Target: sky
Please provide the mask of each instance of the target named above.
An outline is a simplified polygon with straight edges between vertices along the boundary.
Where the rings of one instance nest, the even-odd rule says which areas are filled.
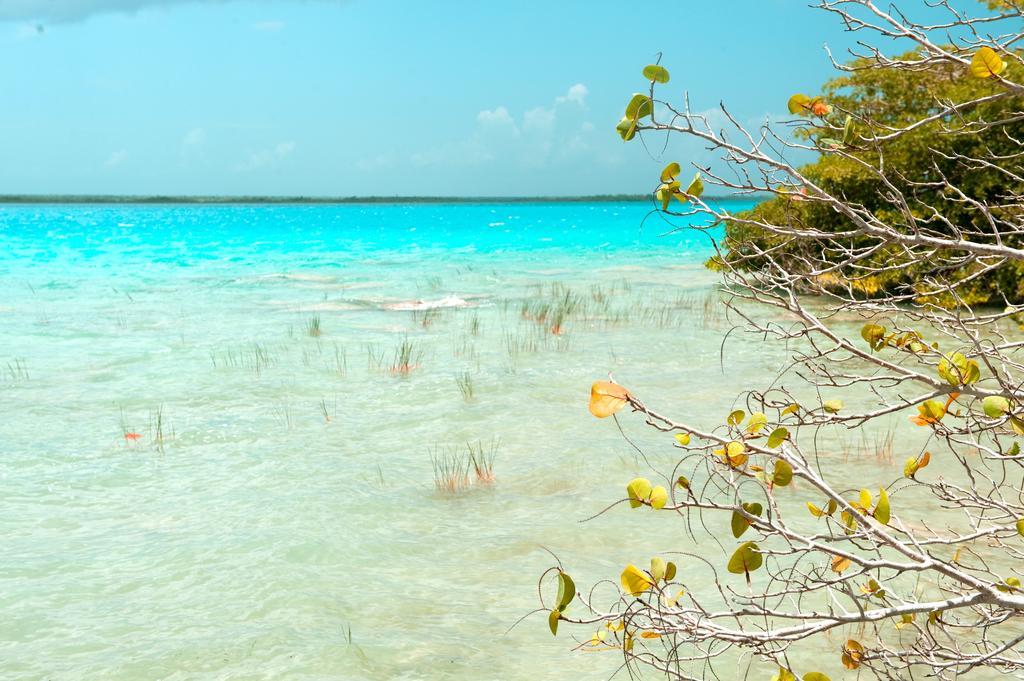
[[[667,6],[599,0],[518,0],[514,2],[443,0],[0,0],[0,194],[40,194],[352,196],[356,195],[545,196],[648,192],[666,161],[708,163],[708,152],[690,140],[672,140],[665,155],[658,144],[623,143],[613,130],[630,95],[647,87],[639,72],[660,53],[672,76],[661,96],[680,102],[687,92],[694,110],[713,110],[722,102],[746,124],[781,118],[790,93],[811,92],[835,74],[822,46],[840,51],[851,42],[835,19],[800,0],[687,0]]]

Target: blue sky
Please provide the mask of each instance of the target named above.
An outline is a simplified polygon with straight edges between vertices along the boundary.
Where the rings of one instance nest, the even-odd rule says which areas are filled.
[[[368,0],[1,0],[0,5],[0,193],[363,195],[565,195],[648,191],[664,160],[706,161],[705,151],[689,142],[674,143],[665,158],[654,158],[638,143],[623,144],[613,129],[630,94],[645,87],[638,72],[660,52],[673,77],[662,93],[677,100],[688,90],[694,109],[711,109],[724,100],[742,121],[755,121],[783,112],[789,93],[813,90],[833,73],[821,46],[842,47],[848,43],[835,19],[796,0],[735,0],[725,3],[688,0],[669,7],[597,0],[519,0],[511,2]]]

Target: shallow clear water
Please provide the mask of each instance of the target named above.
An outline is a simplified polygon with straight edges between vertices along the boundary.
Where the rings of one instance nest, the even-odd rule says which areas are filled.
[[[676,521],[615,510],[587,523],[579,523],[621,497],[623,483],[637,474],[652,475],[609,421],[596,421],[585,410],[590,383],[612,372],[651,402],[719,422],[748,376],[772,366],[781,351],[738,336],[721,356],[721,337],[729,326],[710,289],[718,279],[700,265],[710,252],[706,237],[688,231],[661,238],[644,204],[374,205],[370,206],[32,206],[0,208],[0,453],[4,511],[0,518],[0,668],[3,679],[513,679],[610,677],[621,659],[572,651],[571,630],[553,640],[540,614],[507,629],[536,605],[536,578],[558,555],[582,585],[617,576],[626,562],[644,563],[656,552],[696,548]],[[436,491],[431,456],[477,441],[496,444],[495,481],[452,495]],[[672,442],[632,419],[623,424],[656,464],[672,470]],[[568,288],[585,308],[558,329],[536,320],[536,306],[558,301]],[[464,306],[414,312],[392,307],[444,299]],[[414,347],[407,376],[395,354],[404,340]],[[466,400],[456,380],[468,375],[474,395]]]

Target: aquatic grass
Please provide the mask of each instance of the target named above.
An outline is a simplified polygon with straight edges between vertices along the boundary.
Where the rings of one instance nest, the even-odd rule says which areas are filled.
[[[294,420],[291,406],[287,401],[283,401],[271,407],[271,412],[274,417],[285,429],[290,431],[294,429]]]
[[[346,378],[348,374],[347,354],[344,348],[336,343],[334,346],[334,371],[342,378]]]
[[[436,444],[429,452],[434,476],[435,489],[442,494],[457,495],[466,491],[471,485],[470,471],[471,463],[470,458],[461,452],[450,447],[443,449]]]
[[[860,431],[860,439],[851,441],[844,438],[839,441],[839,448],[845,464],[853,457],[860,459],[872,456],[877,464],[888,466],[892,465],[895,459],[894,450],[895,429],[890,425],[885,431],[876,432],[870,441],[864,431]]]
[[[475,443],[466,443],[469,454],[469,459],[474,470],[477,483],[485,485],[489,485],[495,483],[494,464],[500,443],[497,438],[492,438],[491,442],[485,445],[482,440]]]
[[[406,336],[398,347],[394,351],[392,364],[390,368],[392,375],[407,377],[416,369],[420,367],[420,363],[424,352],[411,341]]]
[[[214,367],[237,368],[245,368],[253,371],[256,376],[260,377],[265,369],[273,365],[276,361],[265,344],[254,342],[239,349],[232,349],[219,353],[210,352],[209,356]]]
[[[318,405],[319,410],[326,424],[332,422],[332,413],[335,417],[337,414],[337,401],[335,398],[329,406],[326,398],[320,398]]]
[[[383,370],[385,363],[385,350],[373,344],[368,344],[365,346],[367,354],[367,366],[368,370],[375,370],[379,371]]]
[[[29,381],[30,377],[26,361],[22,358],[16,358],[6,363],[6,375],[9,376],[10,380],[15,382],[20,381]]]
[[[321,318],[319,314],[315,314],[306,322],[306,331],[309,336],[314,337],[319,337],[322,335]]]
[[[441,316],[441,310],[437,308],[429,308],[425,310],[413,310],[411,314],[412,320],[414,324],[426,329],[430,328]]]
[[[168,424],[165,418],[164,407],[161,403],[155,409],[150,411],[149,424],[149,430],[152,443],[158,451],[163,452],[165,445],[168,440],[174,439],[175,435],[173,427],[170,427],[169,432],[167,428]]]
[[[475,389],[472,375],[469,371],[465,371],[455,376],[455,381],[458,387],[460,393],[464,401],[469,402],[473,400],[475,392]]]

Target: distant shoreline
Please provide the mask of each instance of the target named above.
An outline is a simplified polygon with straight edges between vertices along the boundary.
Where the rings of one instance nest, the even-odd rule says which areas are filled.
[[[624,194],[620,195],[511,197],[431,197],[403,196],[323,197],[287,196],[161,196],[73,195],[0,195],[0,204],[175,204],[198,205],[264,205],[307,204],[461,204],[544,203],[651,202],[651,195]],[[743,196],[727,196],[723,197],[708,197],[704,200],[719,201],[757,200],[763,197]]]

